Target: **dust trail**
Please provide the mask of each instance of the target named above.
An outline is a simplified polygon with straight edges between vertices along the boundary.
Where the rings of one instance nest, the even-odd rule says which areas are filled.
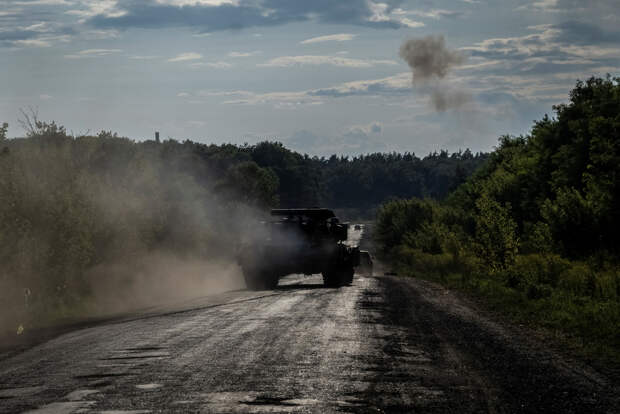
[[[38,122],[35,117],[28,138],[2,141],[7,150],[0,152],[0,298],[0,337],[4,334],[21,335],[33,328],[55,324],[59,321],[124,311],[244,287],[240,271],[236,263],[236,249],[242,241],[257,234],[255,226],[263,214],[256,201],[263,194],[249,195],[240,188],[242,184],[251,185],[258,167],[246,171],[233,165],[218,169],[200,156],[200,149],[176,141],[138,143],[103,132],[97,136],[72,137],[59,125]]]
[[[147,252],[146,254],[132,259],[102,264],[88,271],[85,276],[92,291],[91,304],[92,312],[96,314],[106,314],[165,304],[245,287],[241,274],[241,270],[232,258],[183,257],[183,255],[167,251]]]

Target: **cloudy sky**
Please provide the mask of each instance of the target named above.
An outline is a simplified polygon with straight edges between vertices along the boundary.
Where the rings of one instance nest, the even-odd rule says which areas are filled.
[[[576,80],[598,75],[620,76],[620,0],[87,0],[0,0],[0,121],[9,121],[11,137],[24,134],[17,124],[20,108],[36,107],[42,120],[55,120],[77,134],[110,130],[135,139],[151,138],[157,129],[163,137],[210,142],[253,143],[265,139],[282,141],[291,148],[313,154],[354,154],[378,151],[413,151],[420,155],[443,148],[452,151],[467,147],[475,151],[492,149],[499,135],[527,133],[533,121],[552,111],[552,105],[565,101]]]

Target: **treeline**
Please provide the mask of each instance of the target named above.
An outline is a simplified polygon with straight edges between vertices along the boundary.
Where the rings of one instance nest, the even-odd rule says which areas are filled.
[[[81,313],[94,292],[113,274],[128,277],[127,283],[153,255],[173,255],[182,262],[197,258],[234,260],[234,251],[242,239],[252,233],[251,226],[271,207],[323,206],[356,209],[365,213],[391,197],[429,196],[442,197],[459,184],[480,165],[487,155],[468,151],[450,154],[444,151],[421,159],[411,154],[374,154],[352,158],[343,157],[317,158],[293,152],[279,143],[264,142],[253,145],[207,145],[188,141],[138,142],[104,131],[95,136],[70,136],[63,126],[38,120],[35,114],[24,114],[25,138],[6,139],[7,125],[0,127],[0,304],[0,327],[14,328],[17,321],[24,320],[25,310],[31,319]],[[124,282],[116,280],[109,294],[120,296]]]
[[[469,150],[461,151],[450,154],[444,150],[419,158],[410,153],[370,154],[352,158],[338,158],[334,156],[328,159],[314,160],[317,170],[323,172],[323,203],[338,208],[372,209],[390,198],[426,197],[441,199],[465,181],[487,158],[489,154],[481,153],[474,154]]]
[[[377,153],[352,157],[334,155],[328,158],[312,157],[292,151],[277,142],[262,142],[255,145],[206,145],[187,141],[183,144],[191,147],[206,164],[216,168],[215,175],[223,175],[230,166],[242,161],[251,162],[273,173],[277,179],[276,198],[272,204],[282,207],[323,206],[340,209],[355,209],[365,213],[371,211],[383,202],[391,198],[422,197],[442,198],[466,180],[489,156],[485,153],[474,154],[469,150],[461,151],[450,154],[446,151],[436,152],[420,158],[411,153]]]
[[[437,279],[482,293],[494,304],[521,320],[536,321],[564,333],[575,336],[590,348],[603,347],[620,360],[620,197],[620,79],[608,77],[579,82],[570,94],[570,103],[554,106],[555,118],[546,117],[535,123],[529,136],[500,138],[498,146],[485,165],[441,202],[417,198],[387,202],[379,210],[375,234],[383,253],[391,258],[404,272]]]

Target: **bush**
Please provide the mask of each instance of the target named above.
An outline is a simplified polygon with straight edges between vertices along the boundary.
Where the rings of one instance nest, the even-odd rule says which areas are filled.
[[[396,200],[383,204],[378,211],[375,228],[374,236],[385,253],[403,244],[406,237],[409,242],[416,243],[415,233],[421,230],[422,225],[428,222],[432,222],[433,212],[433,202],[427,200],[412,199],[408,200]]]
[[[485,164],[441,203],[420,199],[402,200],[385,204],[379,211],[377,225],[381,232],[379,239],[380,246],[410,273],[448,283],[458,274],[464,286],[485,297],[492,305],[513,315],[519,320],[533,321],[578,337],[585,343],[612,349],[620,339],[620,150],[620,78],[592,79],[579,83],[571,93],[570,104],[555,106],[556,119],[545,116],[535,124],[528,137],[503,136]],[[611,351],[620,361],[620,351]]]
[[[516,232],[517,226],[511,216],[510,205],[502,205],[488,196],[483,196],[476,203],[477,212],[476,219],[476,230],[475,239],[479,257],[486,262],[488,267],[494,271],[504,269],[514,263],[515,258],[518,251],[518,238]]]

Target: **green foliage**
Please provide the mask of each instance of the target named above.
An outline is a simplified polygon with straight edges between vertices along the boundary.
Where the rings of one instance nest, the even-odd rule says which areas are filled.
[[[235,200],[240,200],[243,204],[265,208],[273,207],[278,205],[278,200],[277,191],[279,187],[279,181],[277,175],[269,168],[262,168],[252,161],[243,161],[230,167],[217,188],[224,191],[229,190],[229,197]]]
[[[376,223],[375,235],[384,251],[388,251],[402,244],[404,240],[415,241],[415,234],[420,231],[424,223],[432,221],[433,209],[432,202],[428,200],[409,199],[411,200],[397,200],[384,204],[378,212]]]
[[[502,205],[488,195],[485,194],[476,201],[476,230],[475,237],[478,256],[483,259],[489,268],[493,270],[498,270],[503,269],[509,266],[514,262],[518,249],[518,238],[516,234],[517,227],[515,222],[512,217],[510,204]]]
[[[569,103],[554,107],[556,118],[546,116],[535,124],[528,137],[500,137],[498,146],[485,164],[441,203],[417,199],[389,201],[378,210],[376,237],[385,254],[406,272],[414,275],[433,278],[472,290],[486,297],[490,303],[522,320],[533,321],[578,337],[586,347],[601,347],[620,360],[620,319],[620,78],[605,78],[579,82],[571,93]]]
[[[323,171],[324,183],[323,187],[325,204],[341,208],[354,208],[371,209],[384,202],[393,198],[428,197],[439,199],[444,197],[460,184],[480,166],[488,156],[485,154],[473,154],[468,150],[451,154],[446,151],[430,154],[422,159],[410,153],[370,154],[352,158],[331,156],[328,160],[320,159],[319,169]]]
[[[8,130],[8,123],[4,122],[0,127],[0,142],[6,139],[6,135]]]
[[[379,153],[358,156],[353,158],[332,156],[328,158],[311,157],[294,152],[275,142],[262,142],[250,147],[242,147],[238,149],[261,167],[271,169],[277,176],[279,183],[279,202],[282,207],[292,207],[325,205],[339,209],[354,209],[362,213],[371,211],[383,202],[395,197],[404,198],[412,196],[442,198],[459,185],[480,166],[488,155],[482,153],[473,154],[468,150],[449,154],[445,151],[430,154],[422,159],[413,154]]]

